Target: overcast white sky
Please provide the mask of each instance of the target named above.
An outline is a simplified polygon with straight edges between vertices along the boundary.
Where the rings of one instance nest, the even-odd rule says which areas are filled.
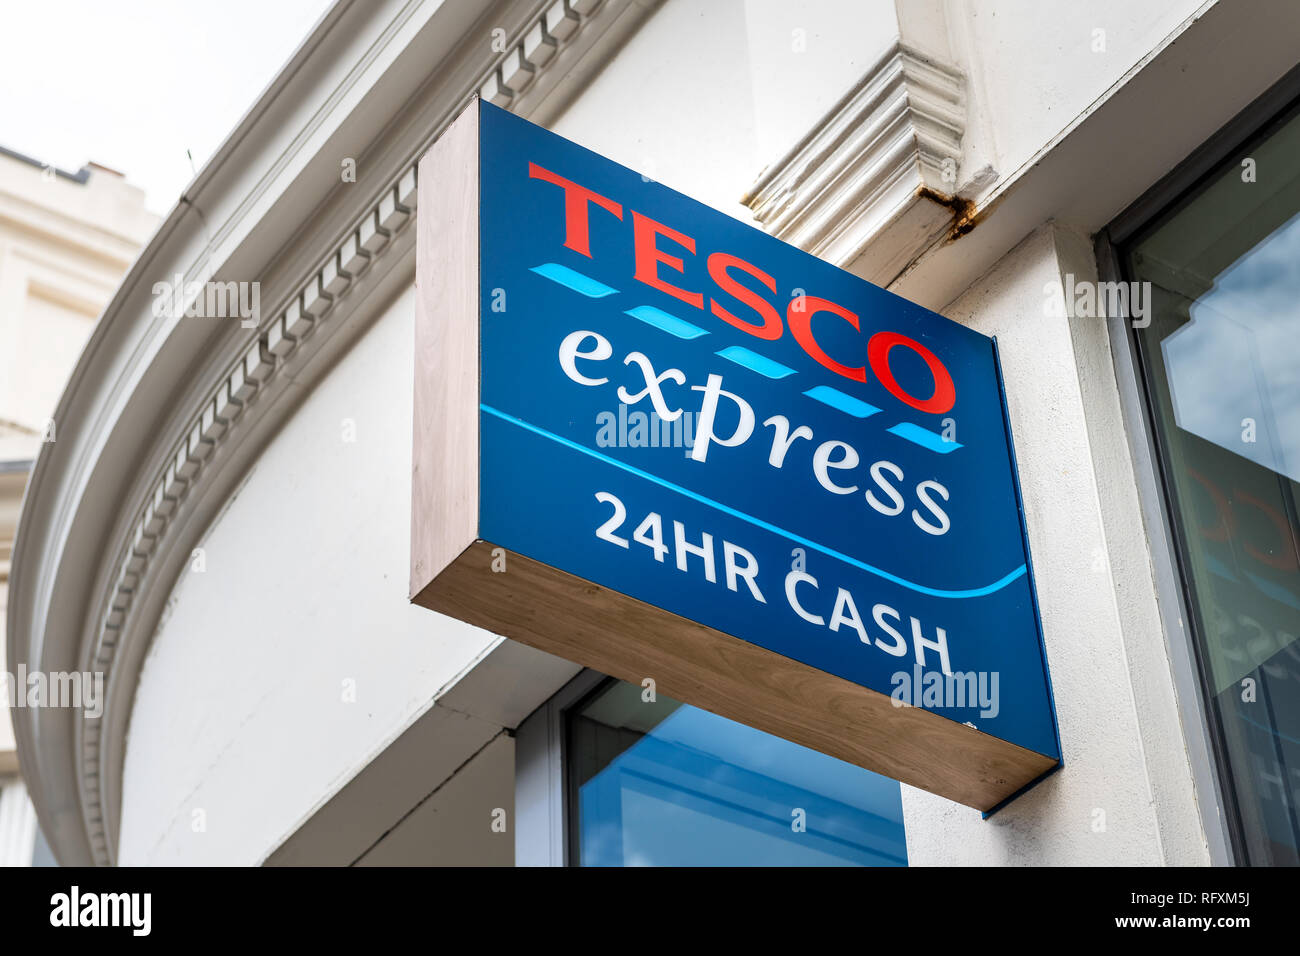
[[[148,207],[159,214],[169,211],[197,169],[201,168],[330,5],[329,0],[71,0],[0,0],[0,145],[74,172],[91,160],[123,172],[129,181],[146,190]]]

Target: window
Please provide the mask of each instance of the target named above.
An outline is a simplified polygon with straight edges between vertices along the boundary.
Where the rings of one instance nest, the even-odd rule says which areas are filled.
[[[36,865],[43,865],[43,853],[44,840],[40,833],[34,807],[20,778],[0,778],[0,867],[33,865],[33,846],[36,845]],[[46,846],[44,853],[49,853]]]
[[[899,783],[738,723],[661,696],[651,701],[641,687],[609,678],[565,711],[564,731],[568,853],[569,863],[590,866],[659,865],[790,865],[794,866],[907,865]]]
[[[1294,105],[1231,151],[1203,175],[1117,250],[1127,279],[1151,284],[1150,325],[1132,331],[1175,548],[1219,775],[1239,862],[1254,864],[1300,864],[1300,527],[1296,506],[1300,473],[1300,164],[1300,110]]]

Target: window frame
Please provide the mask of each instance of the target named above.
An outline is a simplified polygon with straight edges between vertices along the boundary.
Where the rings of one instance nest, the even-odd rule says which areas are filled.
[[[515,824],[516,866],[540,866],[563,867],[573,865],[569,822],[566,712],[586,700],[592,692],[613,678],[592,669],[583,669],[520,724],[515,733],[516,759],[515,790]]]
[[[1199,806],[1212,862],[1217,865],[1239,865],[1247,862],[1244,822],[1228,779],[1228,761],[1221,727],[1212,722],[1213,695],[1209,693],[1208,670],[1199,646],[1202,627],[1194,600],[1195,587],[1185,563],[1186,545],[1174,520],[1177,499],[1166,469],[1168,457],[1155,423],[1155,401],[1137,332],[1128,314],[1107,324],[1122,409],[1151,553],[1162,622]],[[1098,233],[1094,247],[1101,281],[1125,281],[1129,278],[1123,265],[1128,250],[1148,232],[1166,211],[1199,190],[1221,170],[1223,165],[1248,145],[1264,140],[1300,103],[1300,70],[1298,66],[1256,99]]]
[[[515,731],[515,866],[567,867],[580,865],[580,841],[578,788],[570,761],[574,751],[574,731],[571,713],[582,708],[614,684],[624,683],[617,678],[592,669],[584,669],[518,725]],[[885,775],[875,774],[901,789],[903,785]],[[906,863],[904,835],[904,867]]]

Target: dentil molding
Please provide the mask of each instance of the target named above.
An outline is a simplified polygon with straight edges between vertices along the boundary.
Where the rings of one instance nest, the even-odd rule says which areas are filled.
[[[157,477],[118,552],[112,583],[100,600],[90,665],[111,683],[125,642],[147,640],[152,622],[136,620],[132,613],[143,590],[169,586],[154,558],[167,547],[174,567],[177,547],[187,549],[190,544],[169,539],[186,523],[181,520],[205,491],[204,472],[225,459],[220,453],[254,413],[264,418],[267,402],[283,402],[285,416],[292,411],[287,385],[345,324],[358,298],[377,286],[369,281],[372,273],[392,271],[396,259],[413,261],[412,221],[417,199],[417,165],[413,160],[392,177],[378,199],[357,218],[341,243],[327,250],[222,376],[213,383],[162,460],[151,465]],[[522,30],[511,30],[516,39],[484,63],[477,83],[468,93],[527,116],[543,106],[556,109],[556,87],[578,58],[608,53],[656,4],[639,0],[556,0],[536,13]],[[125,727],[121,714],[115,723],[81,716],[77,727],[80,801],[90,847],[96,865],[113,864],[116,825],[107,826],[109,789],[120,784],[120,739],[111,748],[103,738],[105,726]],[[417,152],[422,154],[435,137],[430,135]],[[462,103],[469,96],[449,90]],[[203,262],[194,267],[202,279]]]

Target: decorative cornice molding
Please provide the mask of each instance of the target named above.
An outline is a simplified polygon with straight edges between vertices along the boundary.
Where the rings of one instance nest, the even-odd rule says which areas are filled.
[[[765,170],[743,200],[770,233],[829,261],[848,267],[884,285],[949,227],[963,203],[953,195],[966,119],[965,81],[961,72],[896,40],[846,95],[839,100],[786,155]]]
[[[89,663],[110,682],[128,640],[149,640],[148,622],[136,620],[137,597],[147,589],[169,585],[155,559],[188,510],[193,510],[195,493],[222,446],[239,434],[253,409],[268,398],[287,402],[283,379],[295,380],[298,368],[346,323],[333,320],[339,306],[396,247],[400,258],[413,255],[413,238],[408,228],[416,206],[416,162],[405,164],[337,245],[324,255],[234,361],[209,389],[160,461],[153,463],[154,482],[117,552],[116,571],[99,601]],[[655,5],[625,0],[556,0],[536,13],[501,55],[483,69],[474,88],[480,97],[522,114],[533,111],[562,78],[553,67],[574,62],[593,47],[621,12],[636,6],[643,16]],[[94,862],[103,866],[115,862],[106,820],[107,789],[119,781],[104,763],[111,758],[102,736],[108,714],[95,721],[82,715],[76,728],[81,809]],[[467,97],[462,94],[444,113],[453,117]],[[431,136],[418,148],[421,155],[435,136]],[[207,279],[205,262],[195,264]]]
[[[337,302],[393,247],[399,234],[411,223],[416,204],[416,167],[407,168],[360,219],[346,239],[298,289],[289,302],[258,335],[239,360],[214,386],[159,469],[156,484],[119,556],[117,577],[103,600],[91,666],[109,681],[138,589],[148,576],[150,563],[164,536],[176,526],[175,518],[186,508],[189,493],[218,447],[239,428],[244,411],[255,403],[275,377],[291,377],[304,342],[331,336],[340,324],[327,322]],[[103,817],[103,718],[91,719],[82,714],[80,741],[83,810],[97,864],[111,863]]]
[[[549,69],[561,49],[579,46],[583,28],[602,7],[604,0],[556,0],[529,23],[519,41],[509,48],[488,73],[480,87],[479,94],[484,100],[507,109],[531,91],[534,95],[541,89],[551,87],[558,78]],[[587,31],[586,41],[591,39],[590,31]]]

